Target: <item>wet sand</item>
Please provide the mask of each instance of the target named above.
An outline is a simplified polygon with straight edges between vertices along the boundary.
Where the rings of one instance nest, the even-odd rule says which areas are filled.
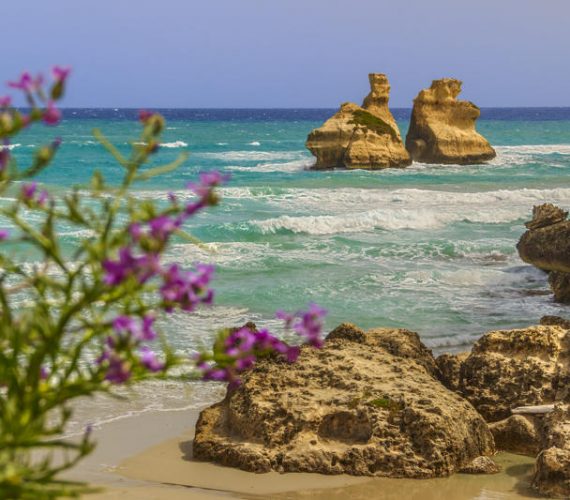
[[[265,498],[292,500],[308,498],[320,500],[331,499],[431,500],[442,499],[458,500],[511,499],[538,498],[529,489],[529,480],[532,474],[534,460],[523,456],[501,453],[494,458],[504,467],[501,473],[493,475],[475,475],[457,474],[448,478],[422,480],[355,477],[345,475],[333,476],[299,473],[280,474],[276,473],[256,474],[194,460],[192,456],[192,439],[198,410],[185,410],[172,412],[149,412],[112,422],[94,431],[99,443],[96,452],[66,477],[87,481],[102,488],[101,492],[85,496],[95,500],[125,499],[158,500],[234,498],[256,499]]]

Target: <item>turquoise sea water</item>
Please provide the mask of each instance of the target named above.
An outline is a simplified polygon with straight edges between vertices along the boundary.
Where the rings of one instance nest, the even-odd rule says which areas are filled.
[[[162,322],[171,343],[184,354],[207,344],[216,328],[252,320],[277,329],[273,314],[276,309],[296,310],[312,300],[329,309],[328,328],[347,320],[363,327],[396,326],[418,331],[428,346],[438,350],[464,348],[489,329],[517,327],[535,323],[545,314],[567,314],[567,310],[551,301],[545,275],[520,261],[514,248],[534,205],[548,201],[570,208],[570,109],[484,110],[478,128],[497,149],[498,157],[487,165],[466,166],[414,165],[408,168],[379,171],[307,171],[313,159],[303,145],[308,133],[334,112],[327,110],[164,110],[169,122],[160,156],[166,162],[185,149],[191,153],[188,163],[178,171],[139,186],[139,196],[165,200],[169,191],[186,194],[185,185],[201,170],[217,169],[232,174],[231,182],[222,190],[223,202],[219,207],[194,219],[187,229],[209,245],[207,251],[181,241],[175,244],[168,257],[187,266],[198,260],[216,263],[216,306],[192,316],[175,315]],[[64,139],[55,164],[40,179],[54,190],[86,182],[96,167],[113,180],[121,171],[90,133],[97,126],[123,151],[138,132],[134,110],[67,110],[64,123],[57,129],[36,128],[20,138],[12,153],[23,160],[32,145],[48,142],[55,133]],[[195,383],[182,388],[174,382],[162,384],[160,402],[139,391],[129,410],[203,403],[219,396],[220,387]],[[410,110],[395,110],[403,136]],[[86,235],[69,230],[67,236],[70,246]]]

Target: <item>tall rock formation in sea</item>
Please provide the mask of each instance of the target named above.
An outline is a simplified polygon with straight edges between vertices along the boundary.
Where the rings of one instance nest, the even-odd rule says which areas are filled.
[[[341,168],[379,169],[391,167],[404,167],[412,164],[409,155],[405,148],[396,122],[388,107],[390,87],[386,74],[369,74],[371,91],[361,106],[351,103],[342,104],[340,110],[320,127],[310,132],[306,143],[307,147],[317,159],[314,169]]]
[[[569,213],[551,204],[544,204],[533,207],[533,219],[526,224],[527,230],[522,236],[517,245],[518,252],[522,260],[549,273],[549,282],[557,301],[563,303],[570,303],[570,222],[567,218]]]
[[[461,89],[462,82],[451,77],[433,81],[430,88],[422,90],[415,99],[408,133],[406,139],[406,147],[413,161],[428,163],[457,164],[476,164],[488,161],[495,157],[496,153],[487,140],[475,130],[475,123],[481,114],[479,108],[471,102],[457,99]]]

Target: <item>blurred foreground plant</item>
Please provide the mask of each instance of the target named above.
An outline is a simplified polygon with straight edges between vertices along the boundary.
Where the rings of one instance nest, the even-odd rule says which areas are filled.
[[[0,97],[0,193],[14,200],[0,207],[0,216],[9,228],[0,229],[0,498],[51,498],[78,495],[80,485],[58,481],[58,474],[74,465],[95,448],[88,428],[81,440],[62,438],[72,414],[71,402],[78,397],[111,391],[113,385],[164,375],[171,366],[180,363],[154,325],[158,315],[178,311],[191,312],[201,305],[213,303],[213,292],[210,286],[214,267],[198,263],[191,271],[161,261],[173,235],[180,233],[185,222],[200,210],[219,203],[215,188],[228,180],[218,172],[202,173],[198,182],[188,185],[192,201],[183,203],[172,195],[165,207],[138,197],[129,191],[133,184],[179,168],[187,157],[183,153],[172,163],[150,168],[150,159],[159,149],[164,120],[160,115],[142,111],[140,115],[142,131],[127,158],[98,130],[93,133],[124,170],[121,182],[109,186],[100,171],[94,174],[89,187],[71,189],[57,198],[31,180],[52,162],[60,144],[59,138],[37,150],[29,166],[22,168],[11,154],[10,140],[36,121],[55,126],[62,117],[55,104],[62,98],[70,70],[56,66],[48,91],[43,78],[25,73],[9,86],[22,92],[31,110],[27,114],[14,108],[9,97]],[[266,330],[256,331],[246,328],[220,332],[212,353],[200,354],[195,360],[205,379],[229,381],[232,387],[239,385],[241,372],[252,367],[258,357],[275,352],[294,362],[300,350],[281,341]],[[314,346],[319,348],[324,311],[313,304],[308,311],[290,315],[281,312],[277,316]],[[89,235],[70,251],[65,249],[57,228],[63,223]],[[17,258],[24,248],[31,249],[37,257],[33,265]]]

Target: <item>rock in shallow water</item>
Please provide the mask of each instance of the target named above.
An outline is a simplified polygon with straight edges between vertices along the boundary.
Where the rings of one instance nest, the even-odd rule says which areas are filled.
[[[417,334],[405,330],[376,329],[366,332],[346,324],[330,334],[322,350],[303,348],[297,364],[289,364],[276,360],[262,360],[254,370],[244,376],[243,385],[227,395],[223,401],[203,411],[197,424],[194,451],[196,457],[256,472],[316,472],[320,473],[423,478],[448,475],[468,465],[476,458],[494,453],[493,438],[485,422],[469,403],[443,386],[434,376],[435,364],[431,353],[419,340]]]
[[[371,91],[364,101],[362,107],[352,103],[344,103],[338,112],[321,126],[310,133],[307,139],[306,146],[317,159],[314,169],[345,168],[378,169],[390,167],[404,167],[411,164],[410,158],[403,144],[397,124],[388,107],[390,86],[384,74],[369,74]]]
[[[462,82],[451,77],[433,81],[430,88],[422,90],[415,99],[409,128],[406,139],[406,147],[413,161],[428,163],[457,164],[475,164],[489,161],[495,157],[496,153],[487,140],[475,130],[475,123],[481,114],[479,108],[471,102],[457,99],[461,89]]]
[[[517,245],[517,249],[522,260],[544,271],[549,272],[549,283],[557,301],[563,303],[570,303],[570,221],[567,220],[568,212],[551,204],[545,204],[533,207],[533,219],[525,224],[528,229],[521,237]]]

